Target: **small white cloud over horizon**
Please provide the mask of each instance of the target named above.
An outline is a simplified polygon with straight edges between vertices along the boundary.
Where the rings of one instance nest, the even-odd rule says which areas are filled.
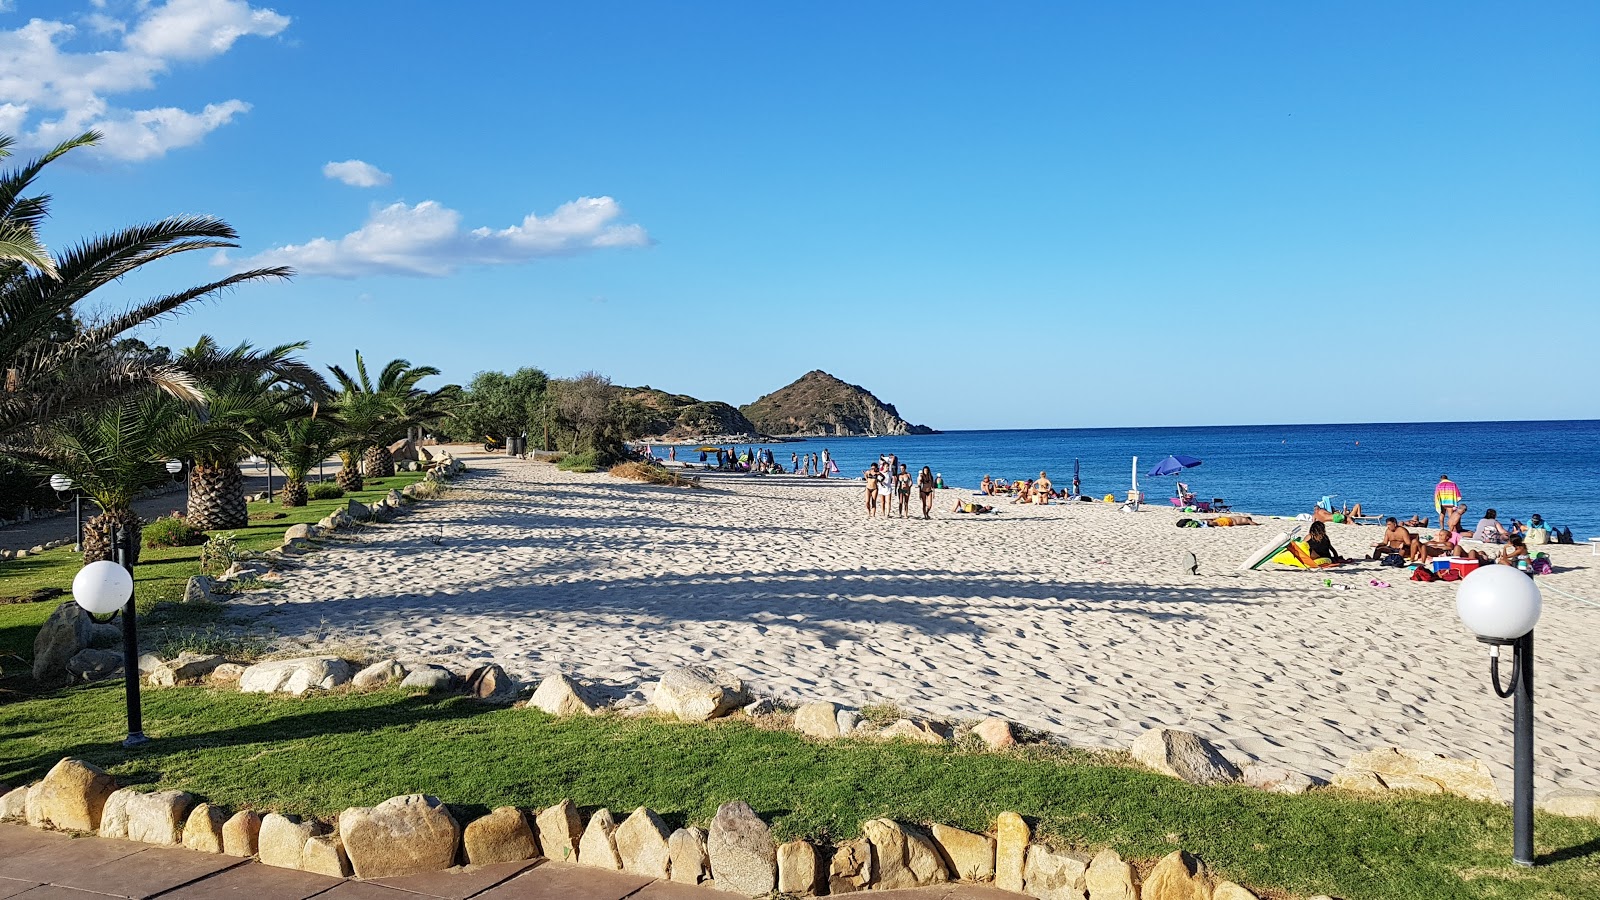
[[[292,20],[269,9],[254,8],[245,0],[168,0],[164,3],[137,5],[138,14],[129,20],[96,11],[79,16],[82,27],[66,21],[34,18],[17,29],[0,30],[0,129],[15,136],[23,147],[47,147],[93,128],[105,133],[105,141],[85,153],[129,161],[159,157],[170,150],[190,146],[252,107],[241,98],[208,103],[198,112],[172,107],[133,108],[114,105],[109,98],[153,89],[175,62],[200,62],[227,53],[241,36],[272,37],[286,29]],[[82,32],[117,45],[114,49],[63,50]],[[91,8],[102,11],[106,5],[90,1]]]
[[[392,176],[371,164],[355,158],[340,162],[328,162],[321,171],[325,177],[342,182],[347,185],[365,188],[385,186],[392,182]]]
[[[600,249],[648,246],[653,242],[642,225],[617,223],[623,209],[612,197],[583,197],[561,205],[547,216],[527,215],[520,224],[497,230],[482,227],[463,232],[460,213],[430,199],[411,206],[399,201],[374,211],[360,228],[338,239],[321,237],[268,250],[238,263],[249,267],[290,265],[301,275],[353,278],[372,275],[445,277],[469,265],[514,265],[550,257],[571,256]],[[236,262],[224,251],[214,256],[215,265],[231,265]]]

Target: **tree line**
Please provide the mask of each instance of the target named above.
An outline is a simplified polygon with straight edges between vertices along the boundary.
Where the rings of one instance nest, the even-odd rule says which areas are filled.
[[[159,260],[187,253],[237,247],[237,233],[227,222],[212,216],[174,216],[131,226],[53,250],[39,237],[52,200],[33,185],[54,161],[103,139],[91,130],[0,176],[0,514],[57,501],[47,484],[51,474],[65,474],[101,511],[84,524],[84,561],[111,558],[112,532],[119,526],[138,533],[143,524],[132,508],[136,496],[171,480],[166,463],[178,459],[189,473],[187,520],[202,531],[244,527],[249,522],[240,462],[260,454],[283,471],[285,483],[274,499],[287,506],[307,503],[307,475],[332,454],[341,460],[337,483],[348,491],[394,473],[391,443],[427,431],[471,443],[525,433],[535,446],[596,455],[602,462],[619,455],[639,412],[617,402],[610,380],[592,371],[570,379],[552,379],[539,369],[479,373],[468,386],[420,387],[440,370],[397,358],[372,372],[358,350],[353,367],[331,366],[325,375],[300,358],[306,342],[263,348],[244,342],[229,346],[209,335],[176,352],[133,338],[135,330],[241,285],[290,279],[289,267],[250,268],[208,283],[132,302],[124,312],[89,319],[80,311],[110,294],[125,277]],[[0,134],[0,159],[9,158],[15,139]]]

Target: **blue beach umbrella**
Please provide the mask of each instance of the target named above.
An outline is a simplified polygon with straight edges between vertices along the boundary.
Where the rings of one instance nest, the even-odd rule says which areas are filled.
[[[1149,476],[1162,476],[1175,474],[1185,469],[1196,467],[1202,464],[1201,460],[1191,457],[1180,455],[1171,455],[1160,462],[1149,472]]]

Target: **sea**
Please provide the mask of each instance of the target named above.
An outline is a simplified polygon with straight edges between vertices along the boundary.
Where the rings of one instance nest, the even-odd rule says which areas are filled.
[[[1495,508],[1502,520],[1526,520],[1536,512],[1557,527],[1570,527],[1577,541],[1600,535],[1600,420],[1547,421],[1226,426],[1205,427],[954,431],[931,435],[860,438],[817,438],[772,445],[775,456],[787,467],[791,454],[830,450],[844,476],[857,477],[881,454],[894,453],[916,473],[925,464],[942,476],[947,486],[976,488],[985,474],[1009,480],[1036,477],[1043,469],[1058,488],[1069,488],[1076,465],[1085,496],[1124,498],[1131,487],[1137,457],[1138,485],[1149,503],[1166,504],[1180,478],[1200,499],[1225,498],[1236,511],[1289,516],[1309,511],[1323,495],[1334,495],[1336,504],[1361,502],[1365,514],[1408,518],[1415,514],[1434,518],[1431,492],[1444,473],[1459,485],[1469,509],[1468,526],[1486,509]],[[1175,477],[1147,475],[1160,460],[1175,454],[1198,458],[1202,464]]]

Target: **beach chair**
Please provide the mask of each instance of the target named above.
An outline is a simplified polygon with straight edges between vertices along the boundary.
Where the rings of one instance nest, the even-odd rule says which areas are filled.
[[[1213,499],[1210,503],[1211,512],[1231,512],[1231,506],[1227,504],[1224,498],[1219,497]]]
[[[1176,497],[1169,498],[1169,501],[1177,508],[1181,509],[1192,506],[1198,511],[1210,513],[1214,511],[1213,504],[1205,501],[1194,500],[1191,496],[1186,502],[1184,499]]]

